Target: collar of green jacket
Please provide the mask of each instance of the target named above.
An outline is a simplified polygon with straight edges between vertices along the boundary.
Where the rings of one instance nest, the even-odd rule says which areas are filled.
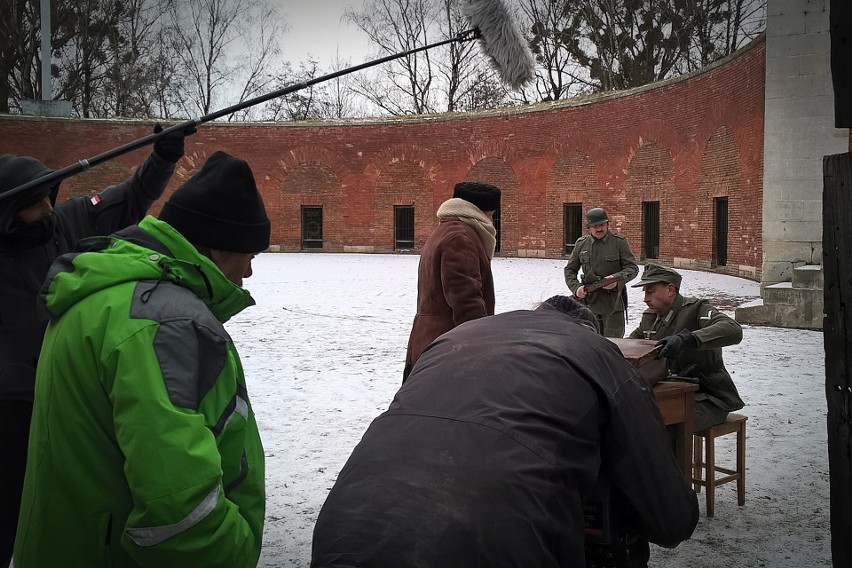
[[[148,215],[137,225],[161,245],[148,244],[137,239],[127,240],[118,235],[103,238],[89,246],[86,251],[64,255],[55,262],[41,291],[40,300],[52,318],[57,318],[80,300],[101,290],[124,283],[143,280],[166,280],[190,290],[206,304],[217,319],[223,323],[239,312],[255,303],[249,292],[230,281],[209,258],[203,255],[171,226]]]

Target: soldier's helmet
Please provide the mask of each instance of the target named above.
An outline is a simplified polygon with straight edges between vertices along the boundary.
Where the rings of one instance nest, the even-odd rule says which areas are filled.
[[[605,211],[603,208],[592,208],[587,212],[586,217],[586,227],[590,227],[601,224],[609,222],[609,220]]]

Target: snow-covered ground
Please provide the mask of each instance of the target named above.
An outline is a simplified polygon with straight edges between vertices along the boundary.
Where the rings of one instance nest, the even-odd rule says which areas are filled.
[[[241,354],[266,453],[267,489],[266,527],[261,567],[308,566],[313,523],[337,474],[372,419],[385,410],[400,384],[406,345],[415,308],[418,255],[301,254],[260,254],[254,263],[254,275],[244,283],[258,302],[226,324]],[[830,566],[829,492],[823,338],[821,332],[745,326],[743,343],[725,349],[725,361],[747,405],[747,481],[745,506],[737,507],[734,483],[717,489],[715,518],[704,517],[703,492],[699,497],[703,515],[692,539],[674,550],[652,549],[652,567],[745,567],[790,568]],[[498,312],[529,308],[552,295],[569,293],[563,278],[564,260],[496,258],[493,262]],[[733,307],[759,298],[757,282],[684,269],[682,293],[713,298],[715,304],[733,316]],[[644,307],[640,289],[630,289],[628,332],[634,328]],[[730,458],[731,442],[721,438],[717,462]]]

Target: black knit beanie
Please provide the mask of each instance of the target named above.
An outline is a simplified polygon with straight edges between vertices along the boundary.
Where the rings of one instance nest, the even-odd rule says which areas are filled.
[[[476,182],[462,182],[455,185],[453,197],[463,199],[471,203],[484,212],[489,211],[496,211],[499,206],[501,193],[499,189],[493,185]]]
[[[268,249],[271,229],[262,198],[256,186],[254,177],[248,163],[218,150],[210,157],[199,171],[175,191],[164,205],[158,218],[173,227],[192,243],[213,249],[241,253],[256,253]]]

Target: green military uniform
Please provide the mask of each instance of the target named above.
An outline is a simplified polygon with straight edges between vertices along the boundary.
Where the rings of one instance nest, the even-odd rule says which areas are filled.
[[[697,343],[697,347],[682,349],[675,359],[668,359],[669,370],[676,375],[694,365],[695,372],[690,372],[689,376],[699,376],[699,388],[695,396],[695,431],[700,430],[724,421],[728,413],[742,408],[744,404],[723,362],[722,347],[737,344],[742,340],[742,328],[736,321],[721,312],[706,300],[693,297],[685,297],[678,293],[667,313],[661,316],[650,310],[644,311],[639,326],[629,334],[629,338],[657,340],[674,335],[683,330],[689,330]],[[672,283],[679,287],[681,276],[671,269],[649,265],[636,287],[655,282],[665,282]],[[677,280],[666,279],[670,273]]]
[[[585,235],[577,240],[571,255],[564,269],[565,282],[574,294],[581,285],[588,285],[610,275],[617,275],[625,284],[637,276],[639,269],[626,237],[609,230],[602,239],[597,239],[590,235]],[[621,283],[613,290],[599,289],[587,295],[583,300],[587,307],[597,316],[603,336],[620,338],[624,336],[625,328],[626,291]],[[582,282],[577,275],[582,268]]]

